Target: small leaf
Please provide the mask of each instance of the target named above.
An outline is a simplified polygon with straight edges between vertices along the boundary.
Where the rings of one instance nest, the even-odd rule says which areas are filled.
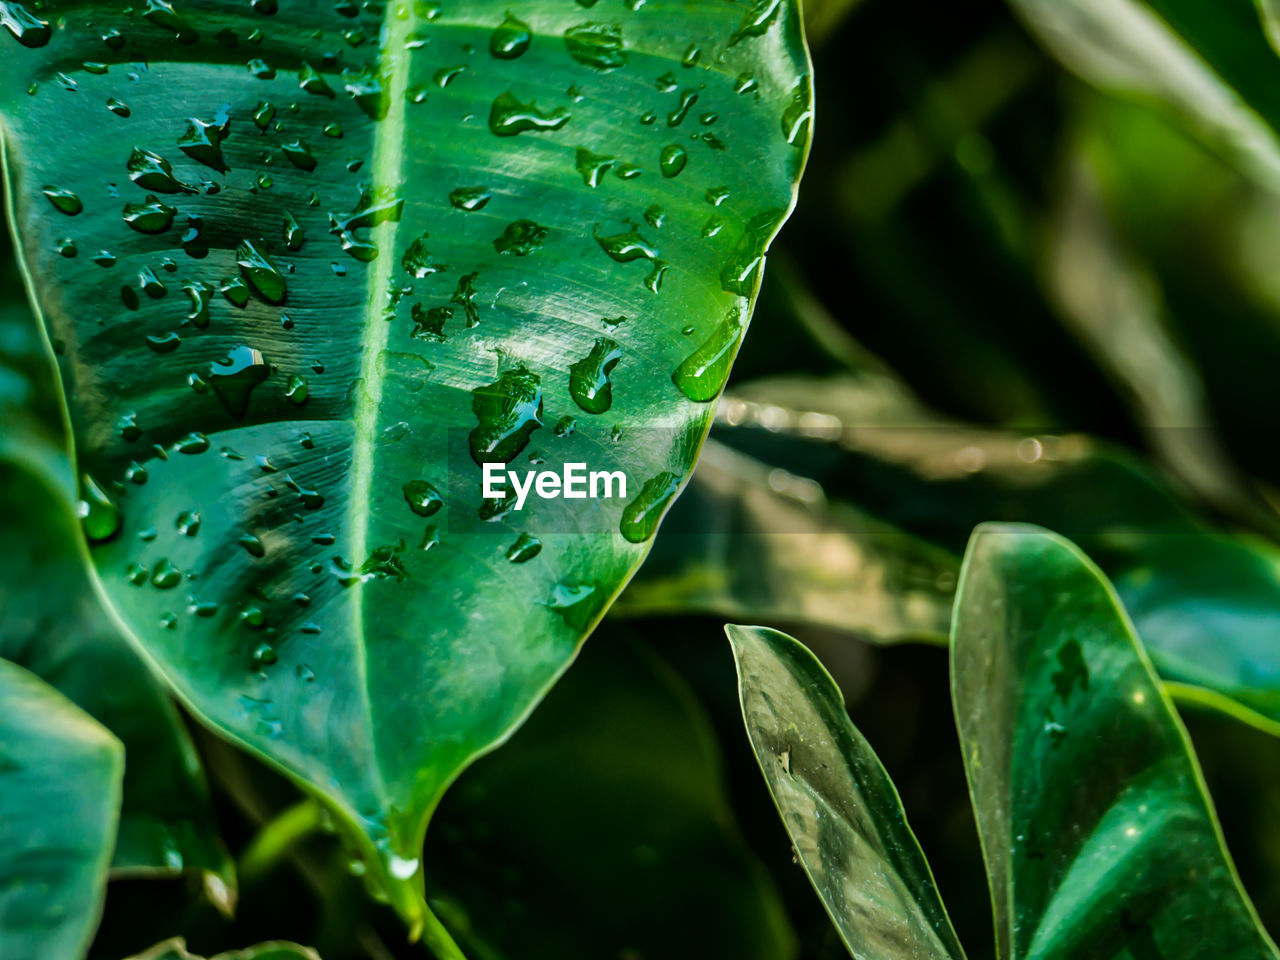
[[[919,844],[907,823],[898,793],[872,749],[848,718],[841,694],[828,673],[807,649],[790,637],[768,628],[730,625],[726,629],[736,660],[743,718],[755,754],[798,857],[851,955],[859,960],[960,960],[964,957]]]
[[[121,745],[108,731],[52,688],[21,667],[0,659],[0,955],[10,960],[81,960],[99,919],[117,822],[124,765]]]

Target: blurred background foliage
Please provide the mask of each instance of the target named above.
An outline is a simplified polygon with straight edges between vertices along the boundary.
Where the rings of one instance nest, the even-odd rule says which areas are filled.
[[[1164,676],[1175,681],[1234,857],[1267,927],[1280,931],[1280,739],[1279,451],[1272,421],[1280,347],[1280,165],[1274,28],[1248,0],[1127,2],[812,0],[807,7],[819,102],[814,149],[797,211],[775,246],[760,303],[696,480],[668,518],[651,558],[571,672],[509,745],[466,772],[447,798],[428,835],[429,891],[473,957],[843,957],[844,951],[792,855],[741,728],[732,661],[719,629],[725,616],[787,628],[822,657],[896,784],[970,956],[991,955],[990,911],[949,700],[944,636],[959,551],[974,523],[994,519],[1038,521],[1078,541],[1109,572]],[[92,957],[112,960],[179,933],[199,952],[279,937],[315,945],[327,960],[420,956],[389,912],[364,896],[359,871],[316,809],[281,778],[193,727],[220,830],[239,872],[240,905],[231,920],[191,873],[116,879]],[[55,390],[11,257],[5,256],[0,314],[0,461],[71,497]],[[57,512],[36,539],[58,535]],[[1153,29],[1152,10],[1178,31]]]

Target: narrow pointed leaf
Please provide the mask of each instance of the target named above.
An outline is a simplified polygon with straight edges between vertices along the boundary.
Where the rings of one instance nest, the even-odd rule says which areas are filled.
[[[1003,958],[1162,957],[1274,958],[1277,954],[1235,874],[1185,730],[1157,680],[1112,589],[1098,569],[1071,543],[1038,527],[987,524],[975,532],[963,567],[953,626],[952,663],[954,705],[995,907],[998,956]]]
[[[108,867],[115,838],[123,765],[121,745],[109,732],[52,688],[21,667],[0,659],[0,955],[9,960],[79,960],[85,952],[100,915]]]
[[[957,960],[964,957],[918,843],[907,824],[898,793],[869,744],[849,721],[841,694],[828,673],[805,647],[790,637],[768,628],[730,625],[726,627],[737,665],[742,712],[751,744],[800,861],[852,956],[859,960]]]
[[[7,37],[0,84],[11,197],[26,270],[62,364],[81,469],[97,506],[94,559],[105,592],[144,648],[197,715],[327,796],[376,848],[394,902],[415,924],[421,919],[419,855],[428,813],[460,768],[508,736],[561,671],[641,558],[665,508],[688,475],[751,310],[766,248],[791,206],[812,123],[808,64],[795,2],[652,1],[629,10],[547,2],[333,4],[221,2],[172,9],[166,4],[106,9],[46,2],[20,37]],[[481,523],[480,460],[529,461],[551,469],[575,461],[628,474],[628,495],[584,505],[536,502]]]

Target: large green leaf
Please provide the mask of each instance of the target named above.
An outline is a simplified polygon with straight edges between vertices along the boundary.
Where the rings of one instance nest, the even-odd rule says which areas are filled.
[[[124,10],[67,2],[14,12],[1,80],[10,191],[25,267],[62,364],[102,588],[152,659],[198,715],[327,796],[370,838],[397,907],[418,922],[419,852],[429,811],[460,768],[507,736],[558,675],[639,560],[671,496],[687,476],[751,308],[766,247],[790,207],[809,139],[810,83],[797,10],[788,0],[621,3],[592,7],[546,2],[336,4],[215,2],[181,12],[160,1]],[[480,460],[519,457],[627,471],[629,502],[598,501],[573,512],[539,501],[480,524]]]
[[[243,949],[223,952],[209,958],[209,960],[321,960],[313,949],[281,941],[272,941]],[[175,938],[159,944],[130,959],[133,960],[203,960],[187,950],[185,941],[181,938]]]
[[[965,558],[953,622],[952,671],[954,705],[995,907],[998,952],[1001,957],[1065,957],[1159,956],[1168,960],[1203,957],[1276,957],[1276,949],[1260,925],[1230,861],[1185,730],[1151,668],[1116,595],[1098,568],[1071,543],[1047,531],[1022,525],[987,525],[976,531]]]
[[[122,746],[108,731],[42,681],[17,665],[0,660],[0,955],[9,960],[80,960],[97,925],[117,823],[123,768]]]
[[[694,960],[711,956],[780,960],[796,956],[796,945],[776,890],[737,832],[724,779],[722,755],[706,715],[688,687],[651,651],[616,626],[603,632],[507,747],[483,759],[463,775],[433,818],[426,859],[428,881],[452,906],[441,915],[454,919],[475,956],[540,960],[636,956]]]
[[[851,954],[859,960],[960,960],[964,957],[918,842],[907,824],[898,792],[868,743],[849,720],[840,691],[817,659],[802,645],[784,634],[762,627],[728,625],[725,629],[734,650],[744,722],[755,754],[798,857]]]

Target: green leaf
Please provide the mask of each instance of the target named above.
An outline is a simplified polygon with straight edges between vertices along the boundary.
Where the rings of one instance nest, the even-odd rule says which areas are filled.
[[[282,941],[271,941],[243,949],[223,952],[207,960],[320,960],[319,955],[313,949]],[[185,941],[181,938],[175,938],[158,944],[129,960],[203,960],[187,950]]]
[[[227,0],[182,13],[159,4],[124,11],[48,3],[4,57],[0,81],[11,197],[25,268],[52,339],[66,345],[62,363],[81,470],[98,506],[89,516],[102,588],[156,665],[198,716],[328,797],[380,853],[382,882],[414,926],[423,921],[418,860],[428,814],[459,769],[506,738],[554,681],[641,558],[665,507],[688,474],[751,309],[766,248],[792,204],[810,130],[809,67],[794,2],[655,1],[624,11],[550,2],[380,5],[249,4]],[[571,460],[628,473],[629,504],[608,500],[572,514],[540,501],[480,525],[480,460],[537,455],[551,468]]]
[[[200,871],[210,898],[226,913],[233,909],[236,882],[230,858],[220,839],[204,777],[192,743],[171,701],[101,605],[76,546],[80,531],[58,479],[45,473],[50,463],[63,467],[55,453],[41,459],[34,443],[21,450],[0,450],[0,503],[21,504],[0,527],[0,609],[5,610],[0,656],[31,671],[111,730],[123,742],[129,761],[125,774],[118,836],[111,866],[115,876]]]
[[[1008,957],[1156,956],[1166,958],[1277,956],[1276,948],[1261,927],[1231,863],[1187,735],[1104,575],[1075,545],[1047,531],[1024,525],[984,525],[974,534],[964,562],[953,624],[952,669],[954,707],[995,906],[998,955]]]
[[[762,627],[726,626],[736,661],[742,711],[748,735],[766,781],[800,860],[851,955],[861,960],[904,960],[909,957],[954,960],[964,957],[918,842],[907,824],[899,795],[872,749],[848,718],[841,694],[826,670],[802,644],[779,632]]]
[[[442,914],[464,933],[464,943],[476,956],[566,960],[636,955],[674,960],[724,956],[754,960],[782,960],[796,955],[796,944],[775,888],[743,841],[733,819],[720,750],[707,716],[686,685],[650,650],[614,627],[596,639],[512,742],[464,773],[433,819],[425,861],[431,886],[451,904]],[[573,922],[566,922],[567,903],[574,903]]]
[[[83,956],[99,918],[119,810],[123,761],[121,745],[108,731],[42,681],[17,665],[0,660],[0,956],[14,960],[78,960]]]

